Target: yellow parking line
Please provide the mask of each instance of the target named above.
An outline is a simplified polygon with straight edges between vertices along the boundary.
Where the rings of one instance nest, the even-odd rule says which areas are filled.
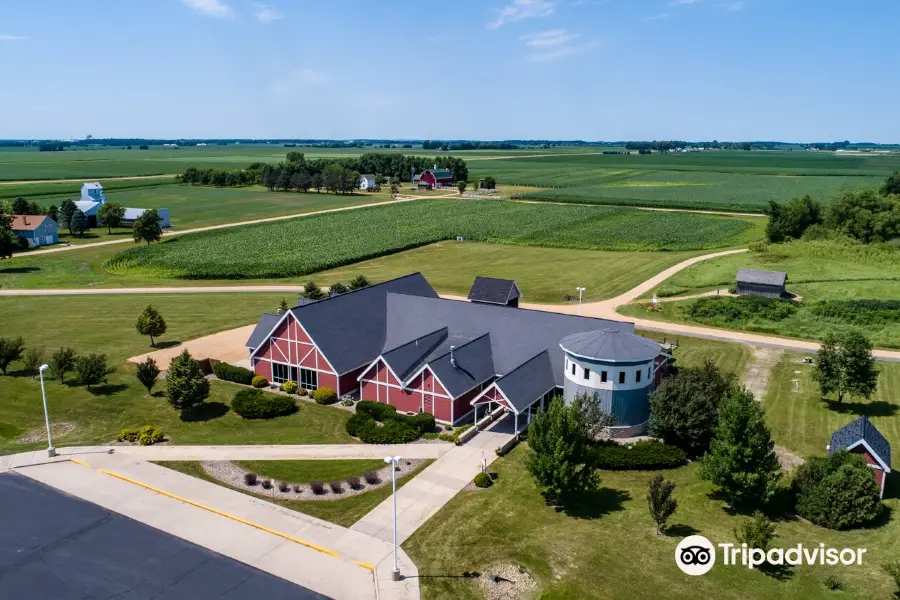
[[[80,465],[86,467],[91,468],[91,466],[87,463],[81,460],[76,458],[71,457],[70,456],[69,461]]]
[[[235,521],[255,528],[336,558],[344,558],[340,554],[334,551],[264,526],[177,495],[131,478],[105,469],[97,469],[100,472],[160,494],[191,505]],[[357,561],[350,562],[374,572],[376,568],[370,564]]]

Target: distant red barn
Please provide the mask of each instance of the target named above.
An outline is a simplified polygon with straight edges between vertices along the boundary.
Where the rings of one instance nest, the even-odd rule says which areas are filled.
[[[450,186],[453,184],[452,172],[448,169],[433,168],[426,170],[419,176],[418,185],[421,188],[431,189],[435,187]]]

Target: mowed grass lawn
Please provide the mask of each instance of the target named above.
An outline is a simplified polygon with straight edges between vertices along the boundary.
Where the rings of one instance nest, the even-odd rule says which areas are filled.
[[[383,281],[420,270],[438,291],[466,296],[476,276],[489,276],[516,280],[524,296],[520,302],[563,303],[565,294],[577,296],[576,286],[586,287],[584,301],[594,301],[609,298],[628,290],[662,270],[699,252],[617,252],[547,248],[447,241],[314,274],[309,276],[322,286],[338,281],[346,281],[361,273],[373,281]]]
[[[889,362],[877,362],[880,373],[877,390],[870,400],[847,396],[840,405],[834,396],[823,399],[815,382],[811,379],[812,365],[802,363],[803,354],[787,352],[772,373],[764,403],[768,420],[776,442],[805,457],[823,454],[830,438],[831,433],[861,415],[866,415],[884,436],[891,442],[894,462],[900,461],[900,364]]]
[[[26,298],[0,298],[0,329],[5,337],[22,335],[27,347],[43,347],[48,354],[60,346],[71,346],[80,354],[92,352],[107,354],[113,373],[109,375],[107,385],[96,386],[90,393],[70,372],[64,384],[47,379],[47,397],[52,423],[72,423],[75,429],[57,440],[59,445],[101,444],[111,441],[122,428],[156,425],[176,444],[287,443],[350,443],[343,425],[350,412],[303,402],[297,414],[266,421],[246,421],[228,409],[238,386],[214,381],[205,410],[192,421],[184,421],[161,395],[162,383],[154,391],[159,395],[149,396],[136,379],[134,366],[122,362],[128,357],[150,351],[149,340],[135,331],[134,323],[142,308],[151,303],[167,318],[168,332],[160,338],[162,346],[254,322],[263,311],[276,309],[281,297],[268,294],[201,294],[197,295],[167,295],[77,296]],[[41,446],[12,444],[16,438],[44,424],[39,382],[23,372],[21,362],[12,363],[8,376],[0,376],[0,453],[17,452]]]
[[[350,527],[391,495],[392,487],[388,485],[363,493],[336,500],[316,500],[296,501],[268,498],[233,488],[209,476],[198,461],[165,461],[158,464],[230,489],[234,489],[251,496],[258,497],[282,507],[297,511],[345,527]],[[291,466],[268,465],[268,468],[280,473],[301,472],[313,472],[324,473],[323,469],[330,468],[315,465],[310,463],[342,462],[347,463],[364,463],[369,461],[257,461],[275,463],[295,463]],[[413,479],[413,477],[429,466],[434,460],[428,460],[411,471],[399,473],[397,479],[398,489]],[[298,463],[306,463],[303,467]],[[321,481],[329,481],[323,477]]]
[[[314,481],[327,482],[335,480],[341,481],[351,476],[360,476],[369,471],[377,471],[385,466],[383,459],[372,459],[370,460],[271,460],[235,461],[241,467],[262,477],[284,482],[305,484]]]
[[[506,457],[497,460],[489,469],[498,475],[495,485],[485,490],[461,492],[402,545],[417,566],[424,600],[474,600],[482,597],[473,582],[461,576],[466,572],[491,573],[491,566],[510,563],[523,566],[539,581],[541,600],[619,599],[656,598],[695,600],[699,598],[811,600],[834,597],[846,599],[881,599],[890,597],[893,584],[879,565],[898,556],[900,549],[900,526],[897,514],[900,503],[895,497],[884,502],[891,510],[888,521],[880,527],[849,532],[833,532],[797,519],[777,522],[777,546],[815,545],[868,548],[863,566],[798,566],[781,579],[742,567],[726,567],[717,563],[711,572],[701,577],[689,577],[676,568],[674,557],[676,545],[685,535],[700,534],[717,543],[735,542],[734,529],[748,517],[729,515],[722,501],[712,496],[713,486],[698,479],[695,464],[662,473],[676,483],[677,513],[671,518],[669,534],[657,536],[647,508],[646,493],[650,472],[600,472],[602,489],[571,514],[548,507],[523,465],[527,448],[520,446]],[[821,582],[829,573],[838,577],[846,587],[841,593],[828,592]]]

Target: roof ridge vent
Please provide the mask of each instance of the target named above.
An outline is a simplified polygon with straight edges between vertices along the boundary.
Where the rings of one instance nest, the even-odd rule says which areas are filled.
[[[451,366],[455,368],[457,365],[455,357],[455,351],[456,347],[454,345],[450,345],[450,360]]]

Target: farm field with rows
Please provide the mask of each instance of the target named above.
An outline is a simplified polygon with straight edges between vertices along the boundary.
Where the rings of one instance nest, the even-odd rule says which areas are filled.
[[[131,248],[117,254],[105,264],[114,273],[198,279],[280,278],[298,276],[457,237],[472,241],[546,247],[625,251],[696,250],[740,245],[760,238],[763,220],[708,216],[686,213],[664,213],[617,208],[531,204],[491,200],[433,200],[365,209],[193,234],[151,245]]]

